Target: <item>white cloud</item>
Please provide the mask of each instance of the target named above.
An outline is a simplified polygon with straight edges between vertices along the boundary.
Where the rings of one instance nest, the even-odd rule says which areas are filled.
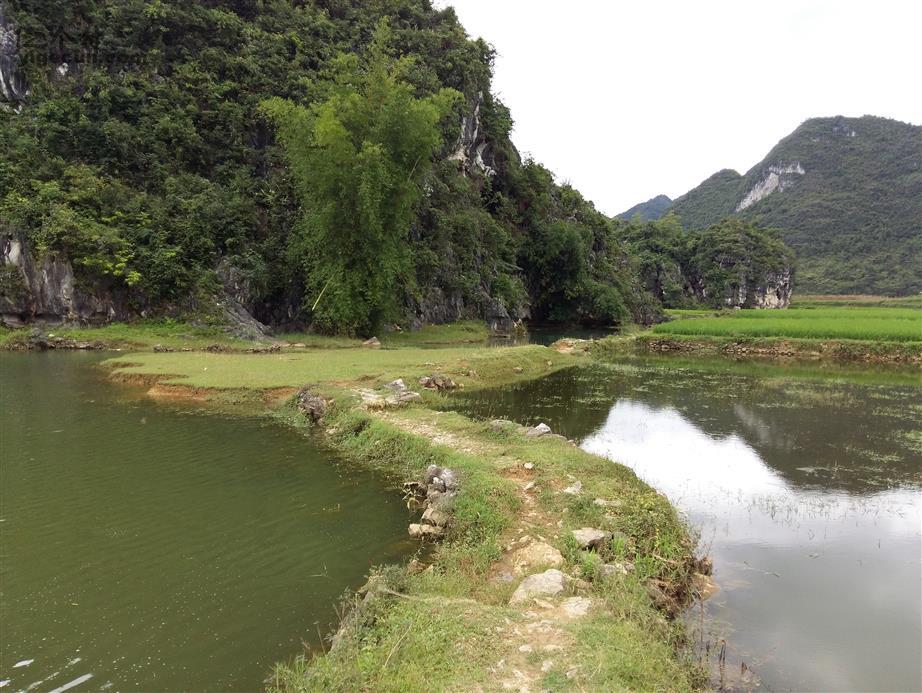
[[[916,1],[780,0],[764,3],[715,0],[707,2],[670,1],[606,2],[599,0],[437,0],[438,8],[451,4],[470,35],[481,36],[498,50],[493,88],[510,108],[516,123],[513,139],[517,146],[573,185],[610,215],[663,192],[674,199],[722,167],[744,171],[763,158],[773,145],[808,117],[874,114],[922,124],[922,49],[919,42],[922,3]]]

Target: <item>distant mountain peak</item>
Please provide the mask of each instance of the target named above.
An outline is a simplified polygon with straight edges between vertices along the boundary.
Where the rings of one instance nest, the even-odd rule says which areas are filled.
[[[686,228],[704,228],[734,214],[780,230],[783,238],[798,255],[798,288],[804,292],[902,294],[922,291],[922,198],[922,127],[877,116],[848,117],[836,116],[807,119],[773,148],[764,159],[742,175],[730,169],[719,171],[673,202],[669,209],[677,214]]]
[[[671,205],[673,201],[667,196],[662,194],[636,205],[615,217],[620,219],[629,220],[637,216],[646,221],[659,219]]]

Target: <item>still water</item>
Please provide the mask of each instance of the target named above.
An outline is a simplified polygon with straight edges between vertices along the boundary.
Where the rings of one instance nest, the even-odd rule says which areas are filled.
[[[922,376],[918,373],[866,373],[820,369],[661,361],[637,361],[566,371],[510,389],[461,396],[452,407],[483,418],[506,417],[529,425],[544,421],[557,432],[580,441],[583,448],[625,464],[675,503],[700,535],[701,549],[712,556],[719,593],[687,614],[694,638],[715,674],[715,685],[773,690],[914,691],[922,688],[922,431]],[[726,667],[718,668],[714,660],[726,640]],[[739,676],[742,663],[755,674]]]
[[[238,419],[153,403],[140,391],[109,383],[97,365],[100,355],[72,353],[0,354],[0,668],[4,689],[48,691],[79,682],[72,690],[258,690],[274,662],[294,656],[336,622],[335,605],[346,588],[356,588],[372,565],[399,560],[411,549],[406,540],[406,511],[399,497],[380,480],[350,468],[297,432],[256,420]]]

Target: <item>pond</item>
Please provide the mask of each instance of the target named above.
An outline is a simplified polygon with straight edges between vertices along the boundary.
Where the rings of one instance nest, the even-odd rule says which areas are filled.
[[[714,559],[714,577],[721,590],[708,601],[689,610],[687,618],[701,658],[711,664],[716,686],[778,690],[917,690],[921,688],[920,655],[922,644],[922,377],[918,372],[865,372],[824,368],[663,360],[627,360],[615,364],[566,370],[513,388],[458,396],[450,406],[478,418],[509,418],[525,424],[547,423],[554,431],[579,440],[582,448],[625,464],[674,502],[700,536],[701,549]]]
[[[360,586],[371,566],[401,560],[415,547],[406,538],[407,511],[399,495],[379,479],[352,468],[296,431],[256,419],[242,419],[151,402],[140,389],[108,383],[97,353],[0,353],[0,581],[3,587],[0,602],[0,679],[12,690],[53,690],[74,684],[74,690],[257,690],[276,661],[293,657],[336,625],[336,605],[346,589]]]

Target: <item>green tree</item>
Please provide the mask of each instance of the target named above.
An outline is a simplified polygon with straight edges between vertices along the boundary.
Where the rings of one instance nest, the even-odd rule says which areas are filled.
[[[334,76],[324,100],[305,107],[280,98],[267,101],[263,107],[274,121],[301,198],[303,217],[292,247],[304,269],[311,315],[315,324],[327,330],[366,335],[378,330],[384,320],[394,317],[399,304],[400,286],[412,283],[412,266],[407,238],[431,159],[442,141],[441,121],[462,97],[453,89],[442,89],[426,98],[416,98],[413,87],[401,77],[414,64],[410,58],[394,58],[389,51],[390,31],[384,19],[378,25],[366,60],[361,60],[354,54],[343,54],[335,61]]]

